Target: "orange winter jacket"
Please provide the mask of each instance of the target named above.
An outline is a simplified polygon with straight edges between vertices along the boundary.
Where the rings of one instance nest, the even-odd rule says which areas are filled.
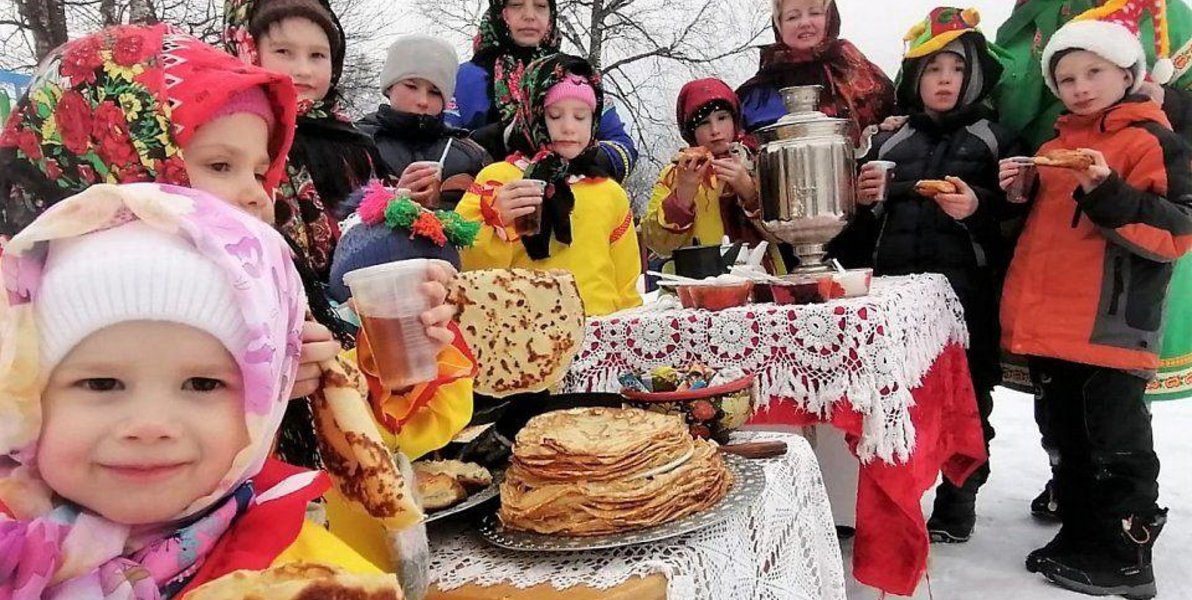
[[[1133,97],[1092,116],[1065,115],[1057,121],[1058,137],[1045,144],[1038,153],[1059,149],[1091,148],[1102,152],[1114,173],[1090,193],[1085,194],[1069,170],[1041,167],[1036,197],[1006,279],[1001,310],[1003,347],[1019,355],[1047,357],[1143,373],[1153,372],[1158,366],[1165,296],[1175,260],[1192,249],[1192,152],[1173,132],[1159,105],[1139,97]]]

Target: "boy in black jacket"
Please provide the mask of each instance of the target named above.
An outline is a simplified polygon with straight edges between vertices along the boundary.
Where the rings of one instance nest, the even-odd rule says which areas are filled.
[[[911,115],[902,128],[876,136],[866,161],[893,161],[892,178],[872,163],[863,165],[858,182],[858,214],[848,230],[833,243],[830,252],[851,265],[872,264],[877,275],[936,273],[945,275],[962,303],[970,336],[968,359],[987,446],[994,433],[988,419],[992,409],[992,389],[1000,379],[997,299],[1007,252],[1001,240],[999,221],[1007,207],[998,183],[998,159],[1011,155],[1013,137],[991,120],[983,103],[997,83],[1003,69],[990,52],[985,37],[975,27],[979,19],[975,9],[937,8],[907,36],[909,43],[898,86],[898,101]],[[939,485],[928,529],[933,542],[966,542],[974,527],[976,492],[989,476],[988,462],[959,487],[946,479]],[[957,191],[925,198],[914,190],[920,180],[947,180]]]

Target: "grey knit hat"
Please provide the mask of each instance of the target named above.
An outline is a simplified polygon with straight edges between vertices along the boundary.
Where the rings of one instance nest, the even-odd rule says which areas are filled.
[[[413,34],[399,37],[388,49],[386,60],[380,74],[380,91],[387,96],[389,88],[400,80],[411,78],[423,78],[435,85],[443,95],[445,103],[454,96],[456,77],[459,61],[456,51],[447,41],[429,35]]]

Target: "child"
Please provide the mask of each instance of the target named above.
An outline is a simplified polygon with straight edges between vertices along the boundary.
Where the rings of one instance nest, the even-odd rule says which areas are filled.
[[[977,26],[980,18],[976,11],[944,7],[933,9],[925,21],[911,30],[898,88],[899,102],[910,111],[909,121],[896,131],[879,134],[867,159],[895,162],[891,180],[873,164],[864,164],[858,182],[859,213],[848,234],[833,242],[832,249],[850,264],[871,260],[876,274],[944,273],[963,306],[970,337],[968,359],[987,446],[995,432],[989,422],[993,388],[1000,380],[997,316],[997,298],[1006,251],[1001,245],[998,218],[1005,210],[1004,194],[998,189],[998,159],[1012,155],[1011,136],[994,122],[983,105],[1003,72]],[[976,493],[990,473],[986,462],[959,487],[946,479],[939,486],[928,528],[934,542],[967,542],[974,526]],[[915,183],[928,179],[945,179],[956,185],[957,192],[928,198],[915,193]],[[872,252],[871,257],[857,257],[860,247]],[[887,191],[885,199],[878,196],[884,187]]]
[[[1192,154],[1172,131],[1159,105],[1136,94],[1146,73],[1145,56],[1138,38],[1136,18],[1116,12],[1117,5],[1085,14],[1057,31],[1043,51],[1042,68],[1047,85],[1070,111],[1056,122],[1057,137],[1040,147],[1040,154],[1062,149],[1080,151],[1094,161],[1086,170],[1040,168],[1033,206],[1009,269],[1002,302],[1002,344],[1007,350],[1027,357],[1039,391],[1040,425],[1045,438],[1053,441],[1060,457],[1052,472],[1063,526],[1052,542],[1028,555],[1026,567],[1067,588],[1090,594],[1149,598],[1156,595],[1151,550],[1166,521],[1166,510],[1157,506],[1159,461],[1154,451],[1150,416],[1143,399],[1147,381],[1157,369],[1166,293],[1174,262],[1192,249]],[[1013,183],[1020,169],[1010,160],[1001,165],[1002,189]]]
[[[255,569],[304,560],[336,564],[355,572],[379,572],[325,530],[304,520],[307,502],[327,489],[326,477],[302,471],[267,458],[297,371],[305,298],[286,243],[269,226],[205,193],[152,183],[123,186],[98,185],[51,208],[11,240],[0,260],[6,293],[0,300],[1,356],[9,357],[0,365],[0,520],[0,596],[27,598],[180,597],[194,587],[237,569]]]
[[[494,157],[503,157],[509,153],[507,130],[522,102],[519,85],[529,64],[533,61],[559,52],[562,37],[556,0],[490,0],[473,43],[473,57],[458,67],[455,96],[450,99],[445,115],[447,125],[474,131],[475,139]],[[607,102],[595,117],[598,122],[596,138],[599,150],[592,157],[607,174],[620,183],[630,175],[638,158],[638,152],[615,108]]]
[[[339,233],[336,222],[345,215],[339,206],[349,194],[372,179],[390,176],[370,137],[354,127],[338,105],[340,97],[336,87],[343,69],[345,42],[343,30],[326,0],[227,0],[225,42],[229,50],[247,62],[290,76],[299,94],[298,126],[285,177],[277,195],[276,222],[283,232],[298,244],[321,281],[326,281]]]
[[[268,221],[273,212],[269,203],[277,182],[283,178],[285,158],[294,127],[294,90],[287,78],[244,63],[227,54],[164,25],[148,27],[114,27],[67,43],[36,77],[0,137],[0,195],[4,230],[15,233],[49,206],[96,183],[148,181],[192,186],[218,196]],[[293,392],[295,400],[311,394],[318,388],[322,372],[318,363],[333,359],[353,338],[332,312],[310,268],[300,258],[295,262],[307,291],[312,314],[319,321],[304,324],[301,363]],[[314,469],[320,467],[309,407],[302,399],[291,403],[278,443],[279,458]],[[457,336],[446,328],[454,309],[444,302],[444,283],[452,276],[444,269],[434,269],[425,285],[434,307],[425,316],[429,334],[447,347]],[[437,401],[467,403],[467,397],[435,396]]]
[[[735,93],[722,80],[711,78],[689,82],[681,90],[677,99],[676,115],[682,137],[690,145],[706,148],[715,158],[709,162],[684,161],[664,168],[654,188],[643,224],[644,241],[648,249],[660,256],[668,256],[677,248],[693,244],[718,244],[726,234],[734,242],[741,241],[756,245],[763,238],[756,224],[760,209],[758,187],[751,170],[750,152],[741,125],[740,105]],[[782,264],[775,247],[766,266],[773,272]]]
[[[409,35],[398,38],[390,47],[381,75],[381,90],[390,102],[379,106],[377,111],[356,124],[372,136],[389,170],[401,175],[396,187],[411,190],[413,199],[425,206],[453,210],[480,170],[492,161],[488,154],[462,130],[447,126],[443,119],[446,100],[453,96],[458,59],[453,47],[444,40],[424,35]],[[441,171],[425,162],[442,160]]]
[[[637,306],[642,302],[635,285],[641,272],[640,254],[626,192],[596,165],[595,153],[599,152],[595,136],[602,95],[599,76],[586,60],[560,53],[530,63],[520,83],[523,101],[514,121],[510,145],[515,152],[504,161],[485,168],[456,210],[468,220],[484,223],[473,247],[460,251],[464,270],[499,268],[564,269],[574,274],[588,315],[598,316]],[[540,233],[519,237],[514,221],[538,211],[541,216]],[[533,180],[546,183],[545,192]]]

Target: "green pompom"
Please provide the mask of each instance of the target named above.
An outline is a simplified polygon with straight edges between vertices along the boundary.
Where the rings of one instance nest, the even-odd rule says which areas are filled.
[[[384,212],[385,221],[388,227],[392,229],[400,228],[405,229],[410,229],[422,210],[420,206],[409,200],[397,199],[389,202]]]
[[[436,215],[443,225],[444,233],[452,245],[461,248],[467,248],[472,246],[481,228],[480,222],[469,221],[457,213],[450,211],[436,211]]]

